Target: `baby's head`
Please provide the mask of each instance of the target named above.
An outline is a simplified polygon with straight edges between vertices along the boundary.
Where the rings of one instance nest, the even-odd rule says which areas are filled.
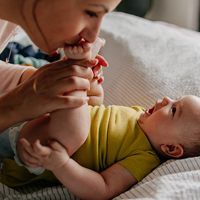
[[[158,100],[153,108],[147,110],[143,113],[141,115],[138,122],[140,126],[147,136],[150,142],[153,147],[161,157],[168,158],[172,157],[177,158],[182,158],[189,157],[200,156],[200,98],[192,95],[187,95],[189,96],[184,96],[176,100],[172,100],[166,96],[163,100]]]

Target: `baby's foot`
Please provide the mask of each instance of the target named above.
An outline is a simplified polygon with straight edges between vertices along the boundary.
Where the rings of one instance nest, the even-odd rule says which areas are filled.
[[[94,43],[92,43],[91,47],[91,51],[90,58],[95,58],[96,57],[98,53],[102,46],[103,47],[104,46],[106,41],[105,40],[105,39],[97,37],[97,38]]]
[[[84,42],[86,41],[81,41],[78,45],[74,46],[66,46],[64,49],[65,54],[67,58],[74,59],[80,59],[91,58],[95,58],[99,51],[101,47],[103,47],[105,43],[105,40],[103,39],[97,38],[94,43]]]

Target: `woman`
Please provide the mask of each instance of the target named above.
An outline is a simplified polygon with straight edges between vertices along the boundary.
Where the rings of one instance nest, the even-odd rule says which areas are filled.
[[[5,94],[0,97],[0,132],[2,132],[11,126],[21,122],[39,117],[46,113],[51,112],[57,109],[79,106],[86,103],[87,99],[82,97],[77,97],[63,96],[64,93],[79,89],[89,89],[89,82],[87,79],[94,76],[90,67],[95,66],[98,61],[100,65],[106,66],[105,60],[98,56],[98,59],[73,61],[71,60],[60,61],[44,66],[38,70],[31,68],[22,67],[11,65],[1,61],[0,64],[0,92]],[[104,15],[116,7],[120,0],[14,0],[0,0],[0,34],[0,53],[8,41],[18,28],[17,24],[24,29],[31,39],[43,52],[48,53],[54,52],[59,48],[64,48],[69,45],[73,45],[78,43],[82,39],[89,42],[94,42],[99,32],[101,21]],[[31,76],[26,80],[23,78],[28,76]],[[2,143],[2,138],[0,141]]]

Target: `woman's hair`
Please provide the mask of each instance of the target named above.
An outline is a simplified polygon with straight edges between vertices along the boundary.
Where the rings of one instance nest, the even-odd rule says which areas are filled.
[[[36,7],[38,3],[40,0],[35,0],[34,4],[33,5],[32,15],[34,19],[36,25],[38,29],[41,34],[42,38],[43,36],[44,41],[46,44],[48,49],[49,49],[49,45],[47,39],[45,37],[43,32],[42,31],[41,27],[39,25],[36,14]],[[23,12],[25,1],[26,0],[22,1],[21,6],[21,11],[20,9],[21,15],[23,19],[26,24],[27,28],[28,26],[31,33],[32,32],[33,36],[35,34],[30,30],[32,30],[30,27],[29,23],[27,23],[26,17],[25,17]]]
[[[36,15],[36,7],[38,3],[41,0],[35,0],[34,5],[33,3],[33,8],[32,13],[35,23],[43,38],[45,43],[46,43],[48,50],[49,48],[49,46],[47,41],[39,25]],[[25,23],[26,23],[27,27],[29,27],[30,32],[32,32],[31,30],[32,30],[27,22],[27,21],[25,17],[23,12],[24,6],[25,1],[22,1],[21,8],[20,13],[21,11],[21,16],[22,16]],[[35,78],[33,85],[33,89],[36,93],[37,92],[37,88],[36,87],[37,83],[37,79],[39,75],[39,72],[38,74]],[[31,33],[33,34],[35,33]]]

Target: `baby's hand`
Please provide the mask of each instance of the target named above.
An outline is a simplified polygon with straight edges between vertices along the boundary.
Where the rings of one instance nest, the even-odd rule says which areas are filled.
[[[91,58],[95,58],[99,51],[101,47],[103,47],[105,44],[105,40],[98,37],[97,38],[94,43],[90,43],[85,41],[82,39],[80,43],[76,46],[66,46],[64,49],[65,54],[67,58],[74,59],[80,59]]]
[[[37,140],[31,145],[24,137],[23,139],[22,137],[21,142],[23,146],[23,155],[25,159],[26,160],[24,164],[25,164],[29,167],[35,168],[38,167],[42,167],[49,170],[53,171],[61,167],[68,162],[69,158],[68,154],[66,150],[62,145],[55,141],[50,141],[48,142],[49,146],[50,147],[41,145],[39,140]]]

